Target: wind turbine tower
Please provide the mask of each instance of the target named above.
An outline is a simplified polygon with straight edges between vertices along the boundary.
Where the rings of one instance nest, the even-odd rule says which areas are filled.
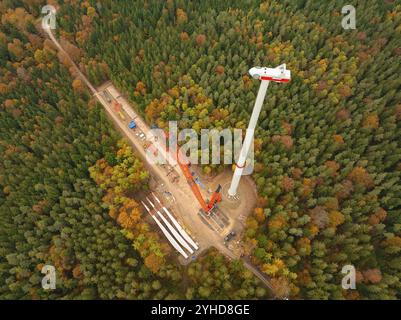
[[[267,90],[270,81],[277,82],[289,82],[291,78],[291,71],[286,69],[286,65],[283,64],[275,68],[259,67],[254,67],[249,70],[250,75],[255,79],[261,80],[261,82],[250,120],[238,161],[237,161],[235,170],[228,193],[229,198],[237,199],[237,190],[251,145],[252,147],[254,132],[260,113]]]

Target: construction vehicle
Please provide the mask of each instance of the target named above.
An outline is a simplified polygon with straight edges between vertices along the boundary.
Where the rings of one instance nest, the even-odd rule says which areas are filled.
[[[119,93],[114,87],[115,86],[110,85],[107,89],[107,91],[106,91],[109,97],[112,97],[118,104],[117,100],[122,98],[122,97]],[[131,119],[135,119],[136,117],[136,115],[130,107],[126,104],[120,104],[119,102],[120,107],[124,110]]]
[[[118,114],[122,120],[125,120],[125,117],[123,113],[122,112],[118,112]]]
[[[103,93],[104,96],[107,102],[110,103],[112,102],[112,98],[108,91],[104,90]]]
[[[124,104],[125,105],[122,105],[123,110],[127,113],[129,117],[133,120],[138,117],[136,115],[133,111],[129,106]]]
[[[215,207],[217,203],[221,201],[222,198],[221,193],[221,185],[219,185],[213,194],[209,202],[206,202],[201,193],[197,183],[196,182],[190,169],[191,164],[187,157],[181,153],[180,149],[181,148],[177,147],[176,154],[176,160],[188,183],[193,193],[201,206],[201,210],[206,214],[204,215],[209,215]],[[170,155],[172,150],[169,150]]]
[[[130,123],[129,124],[129,128],[131,129],[135,129],[136,128],[136,124],[134,120],[135,119],[131,119]]]
[[[209,202],[206,202],[201,193],[197,183],[194,178],[189,168],[190,168],[191,164],[187,158],[187,157],[183,155],[178,147],[176,148],[175,153],[165,145],[161,149],[167,150],[166,159],[169,159],[170,162],[169,155],[172,159],[174,161],[169,163],[174,166],[176,161],[178,163],[180,168],[184,175],[193,193],[201,206],[201,210],[203,211],[205,215],[209,215],[213,210],[216,206],[218,202],[220,202],[222,198],[221,191],[221,185],[218,185],[217,190],[213,193]],[[179,177],[173,177],[172,183],[178,181]],[[166,141],[166,133],[164,137],[163,141]],[[163,144],[162,140],[160,143]]]
[[[201,193],[197,183],[195,181],[191,172],[189,168],[190,168],[191,164],[187,160],[188,164],[180,162],[181,158],[177,157],[177,161],[191,189],[201,206],[201,208],[205,213],[207,215],[213,210],[217,203],[221,201],[221,185],[219,185],[213,194],[209,202],[205,201]],[[176,153],[179,154],[179,151]]]
[[[205,186],[197,176],[194,180],[196,184],[197,183],[202,189],[206,190],[206,187]]]
[[[114,109],[117,113],[121,112],[121,104],[116,101],[117,100],[113,100],[112,103],[112,105]]]
[[[234,237],[236,236],[236,233],[233,231],[231,231],[224,239],[224,241],[228,242],[229,241]]]

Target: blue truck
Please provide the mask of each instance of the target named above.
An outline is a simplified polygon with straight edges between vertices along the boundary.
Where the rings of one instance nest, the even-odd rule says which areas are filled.
[[[129,124],[129,128],[131,129],[135,129],[136,128],[136,124],[134,120],[132,119]]]

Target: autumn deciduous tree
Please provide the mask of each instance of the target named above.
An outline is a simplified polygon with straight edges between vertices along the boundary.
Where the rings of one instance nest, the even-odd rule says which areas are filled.
[[[339,110],[336,114],[337,119],[344,121],[350,118],[350,112],[346,109],[342,108],[344,109]]]
[[[310,210],[311,221],[312,221],[314,225],[315,225],[321,229],[326,227],[328,225],[329,221],[329,216],[327,212],[324,207],[320,206],[316,206],[316,207]]]
[[[379,119],[377,115],[375,114],[370,114],[372,115],[368,115],[364,120],[363,125],[364,128],[370,128],[377,129],[379,126]]]
[[[299,168],[294,168],[291,170],[291,174],[294,179],[300,179],[302,174],[302,170]]]
[[[339,144],[344,144],[344,139],[341,135],[337,134],[335,135],[333,135],[333,142]]]
[[[216,68],[216,73],[219,74],[223,74],[224,72],[224,67],[220,65],[219,64]]]
[[[187,19],[188,21],[187,15],[183,9],[179,8],[176,10],[176,14],[177,24],[181,24],[187,22]]]
[[[399,105],[395,108],[395,113],[397,120],[401,120],[401,104]]]
[[[72,83],[72,86],[74,90],[81,93],[84,92],[85,88],[81,80],[79,79],[74,79]]]
[[[117,220],[117,221],[122,227],[126,229],[130,229],[134,227],[135,225],[135,220],[131,218],[131,215],[125,211],[121,210],[119,214]]]
[[[196,3],[181,1],[100,1],[48,1],[58,9],[55,35],[95,86],[111,79],[148,123],[165,129],[168,121],[177,120],[180,128],[207,129],[246,129],[258,91],[258,82],[248,76],[249,65],[274,66],[286,62],[294,77],[289,84],[272,86],[262,109],[255,138],[255,171],[253,175],[259,198],[255,211],[249,215],[243,232],[244,254],[263,271],[286,281],[294,299],[400,299],[400,186],[401,162],[399,129],[401,113],[398,73],[400,66],[399,24],[401,13],[395,1],[381,2],[366,0],[359,9],[358,32],[339,33],[333,18],[341,19],[341,11],[307,1],[275,0],[259,3],[237,1],[234,6],[221,1],[205,0]],[[213,249],[182,268],[166,257],[173,251],[148,216],[138,218],[140,213],[128,206],[130,201],[148,188],[149,175],[130,149],[118,145],[118,136],[96,100],[69,85],[79,74],[40,29],[40,11],[36,1],[1,1],[0,18],[0,230],[7,236],[0,236],[1,258],[0,299],[253,299],[266,297],[266,291],[239,261],[229,261]],[[57,290],[42,291],[36,267],[53,262],[58,272]],[[343,290],[340,285],[341,265],[354,264],[360,281],[356,290]],[[201,168],[212,175],[223,170],[225,166],[209,166]]]
[[[153,273],[157,273],[160,270],[161,266],[163,263],[163,259],[155,254],[156,253],[150,253],[145,259],[144,261],[147,268],[148,267]]]
[[[76,63],[79,63],[80,59],[81,59],[82,53],[80,49],[68,41],[63,38],[61,39],[60,40],[60,44],[67,53],[72,60]]]
[[[256,208],[254,209],[254,213],[256,220],[260,223],[261,223],[265,220],[266,216],[265,216],[263,208],[262,208],[258,207],[260,208]]]
[[[136,85],[135,90],[136,92],[142,94],[140,95],[145,95],[146,93],[146,88],[145,84],[141,81],[138,81]]]
[[[284,191],[287,192],[288,192],[293,189],[294,185],[294,183],[293,179],[287,176],[284,176],[282,180],[281,185]]]
[[[9,43],[8,43],[7,47],[9,52],[16,62],[17,61],[21,61],[23,58],[23,54],[24,50],[22,42],[18,39],[13,39],[13,41]]]
[[[341,200],[350,197],[354,189],[352,181],[348,180],[344,180],[339,186],[338,190],[336,194],[336,197]]]
[[[387,216],[387,212],[383,208],[379,208],[376,212],[369,217],[368,222],[369,224],[373,226],[378,224],[385,220]]]
[[[279,229],[286,225],[286,221],[284,217],[281,215],[276,215],[268,221],[268,224],[269,228],[274,229]]]
[[[276,278],[272,278],[270,281],[270,283],[273,289],[273,291],[276,297],[280,299],[289,298],[290,296],[290,286],[288,280],[284,277],[278,277]]]
[[[336,227],[341,224],[344,223],[345,219],[344,215],[339,211],[335,210],[329,213],[329,216],[330,226],[335,228]]]
[[[367,282],[374,283],[378,283],[382,280],[382,276],[380,270],[378,269],[370,269],[363,271],[364,281]]]
[[[349,173],[348,177],[350,180],[357,184],[362,185],[369,188],[373,186],[374,185],[374,181],[365,168],[361,167],[356,167]]]
[[[183,41],[187,41],[189,38],[189,36],[187,32],[181,32],[180,35],[180,39]]]
[[[340,85],[338,89],[338,93],[339,93],[341,97],[345,98],[350,96],[352,92],[351,88],[347,85]]]
[[[196,43],[200,46],[204,44],[206,40],[206,36],[202,34],[198,34],[200,35],[197,35],[195,41],[196,39]]]

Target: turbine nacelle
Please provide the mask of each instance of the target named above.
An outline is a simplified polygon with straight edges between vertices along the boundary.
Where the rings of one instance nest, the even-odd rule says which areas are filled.
[[[254,67],[249,70],[250,75],[255,79],[272,81],[275,82],[289,82],[291,78],[291,71],[286,69],[286,64],[283,64],[275,68],[260,67],[258,66]]]

